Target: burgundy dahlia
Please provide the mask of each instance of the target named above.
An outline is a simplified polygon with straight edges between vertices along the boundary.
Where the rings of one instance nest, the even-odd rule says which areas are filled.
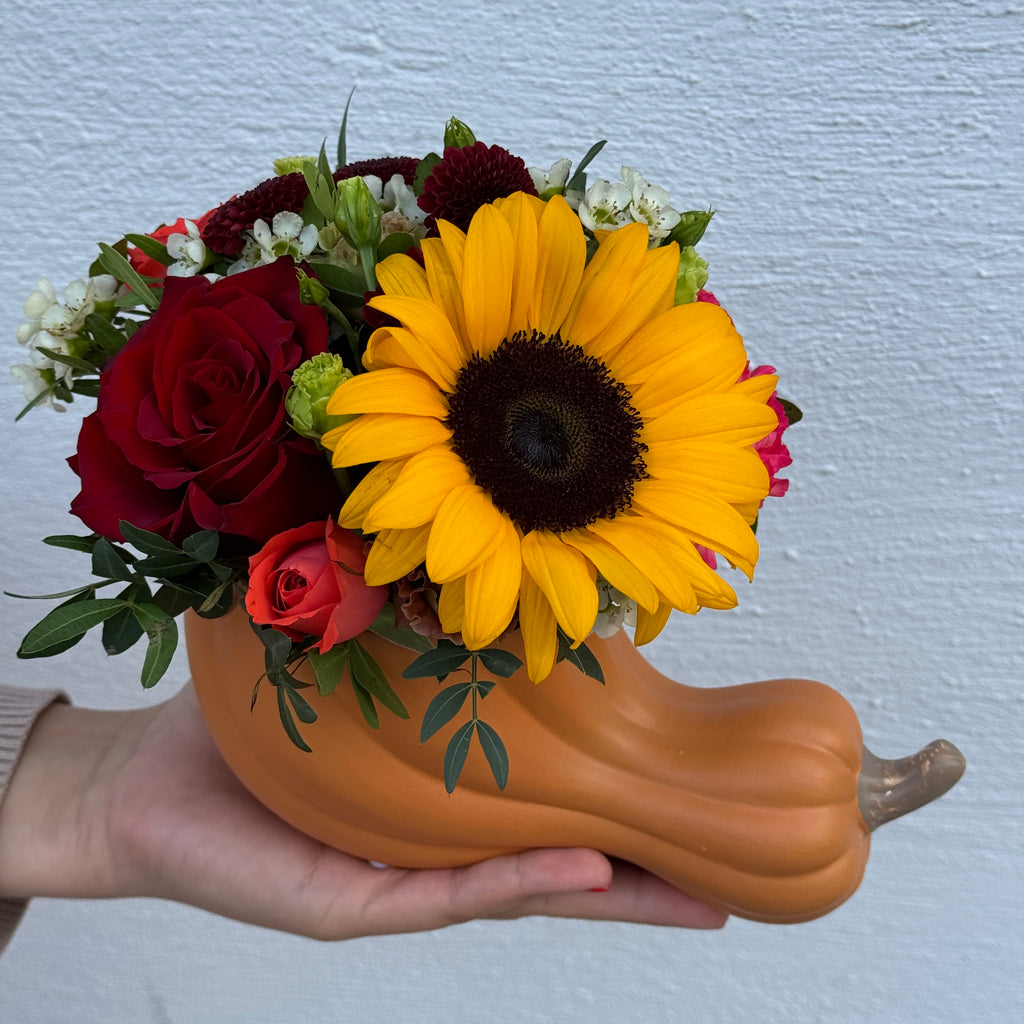
[[[217,208],[201,231],[203,241],[213,252],[227,256],[238,256],[244,247],[243,231],[251,230],[257,218],[270,223],[275,214],[283,211],[299,213],[310,193],[302,172],[294,172],[268,179],[240,196],[234,197]]]
[[[464,231],[468,229],[472,216],[480,206],[519,191],[532,195],[538,194],[523,160],[501,147],[477,142],[471,146],[446,148],[443,158],[433,169],[425,182],[419,205],[428,215],[426,225],[431,233],[435,233],[435,222],[440,219],[450,221]]]
[[[379,157],[350,163],[334,172],[333,178],[335,182],[356,176],[374,175],[386,183],[396,174],[400,174],[409,186],[413,185],[417,168],[420,161],[412,157]]]

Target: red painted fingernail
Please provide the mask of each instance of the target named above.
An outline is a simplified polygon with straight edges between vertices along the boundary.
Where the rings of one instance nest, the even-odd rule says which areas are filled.
[[[599,887],[591,888],[587,891],[597,893],[604,892],[608,892],[610,889],[609,885],[605,887]]]

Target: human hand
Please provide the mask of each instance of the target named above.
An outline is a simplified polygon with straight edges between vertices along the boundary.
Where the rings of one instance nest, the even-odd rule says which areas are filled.
[[[103,712],[58,705],[45,712],[33,731],[0,811],[0,896],[153,896],[180,901],[238,920],[325,940],[435,929],[479,917],[512,918],[536,914],[700,928],[719,928],[727,918],[644,871],[586,849],[546,849],[498,857],[468,867],[436,870],[382,869],[328,847],[292,828],[257,802],[231,773],[210,738],[190,684],[163,704],[137,711]]]

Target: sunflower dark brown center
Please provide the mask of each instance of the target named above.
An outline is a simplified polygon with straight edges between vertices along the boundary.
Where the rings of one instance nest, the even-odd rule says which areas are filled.
[[[556,336],[519,333],[503,341],[489,357],[474,356],[460,371],[451,399],[447,424],[453,432],[453,449],[494,502],[525,531],[540,529],[563,532],[621,512],[629,506],[635,483],[646,475],[641,417],[632,405],[627,387],[612,378],[602,362]]]

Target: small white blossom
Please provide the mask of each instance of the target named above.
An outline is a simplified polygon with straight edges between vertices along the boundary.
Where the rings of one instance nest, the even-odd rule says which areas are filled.
[[[11,369],[12,376],[24,386],[24,395],[27,402],[31,402],[41,394],[49,390],[50,385],[43,376],[41,368],[27,364],[15,364]],[[66,407],[56,401],[52,392],[42,404],[47,405],[57,412],[65,413]]]
[[[100,275],[87,281],[80,279],[71,282],[65,289],[63,304],[58,301],[54,287],[48,279],[41,279],[24,304],[23,311],[29,322],[22,324],[17,331],[17,339],[20,344],[33,348],[39,345],[53,349],[55,340],[72,338],[80,332],[87,316],[95,310],[97,302],[108,302],[114,298],[118,285],[111,275]]]
[[[382,219],[382,228],[386,222],[390,225],[389,229],[382,229],[382,235],[386,235],[395,231],[406,231],[421,238],[425,231],[426,213],[420,208],[414,190],[407,185],[402,175],[396,173],[383,187],[381,198],[385,213]],[[401,222],[405,226],[398,226]]]
[[[670,205],[668,192],[663,188],[652,185],[632,168],[622,166],[621,173],[623,180],[631,192],[630,212],[634,220],[648,225],[652,242],[658,242],[667,236],[680,220],[680,214]]]
[[[646,181],[635,169],[623,166],[621,170],[622,182],[597,181],[592,185],[579,205],[577,211],[583,225],[593,231],[601,229],[613,230],[633,222],[645,224],[649,232],[649,246],[654,247],[667,237],[680,219],[680,214],[670,205],[667,191]]]
[[[637,610],[636,603],[602,578],[598,578],[597,582],[599,601],[599,609],[594,626],[594,632],[600,639],[607,639],[626,626],[635,627]]]
[[[171,233],[166,240],[167,251],[174,261],[167,269],[167,277],[191,277],[198,273],[206,261],[206,247],[202,240],[197,225],[189,220],[184,220],[186,233]]]
[[[633,221],[629,211],[632,195],[625,183],[617,183],[601,180],[591,185],[578,208],[578,215],[584,226],[593,232],[600,229],[613,230]]]
[[[30,401],[50,387],[46,376],[71,388],[74,372],[72,367],[54,359],[42,350],[66,355],[70,354],[70,344],[83,330],[86,317],[96,309],[97,303],[106,303],[112,300],[118,288],[118,282],[110,275],[100,275],[88,280],[76,279],[65,288],[63,303],[57,300],[55,288],[49,280],[41,279],[24,304],[23,310],[29,321],[20,325],[17,331],[17,341],[27,348],[28,362],[12,367],[12,375],[24,385],[26,398]],[[46,403],[60,412],[63,408],[54,402],[51,394]]]
[[[300,214],[284,211],[275,215],[271,224],[261,219],[256,220],[250,233],[245,234],[246,239],[239,259],[227,269],[227,274],[231,275],[274,262],[278,257],[286,255],[301,259],[310,254],[317,245],[318,233],[315,225],[305,225]]]
[[[568,179],[572,161],[566,157],[555,161],[547,172],[539,168],[529,167],[527,168],[538,194],[542,199],[547,199],[554,195],[564,193]]]
[[[261,262],[268,263],[283,255],[301,258],[310,254],[317,243],[317,228],[313,225],[305,225],[301,215],[293,212],[284,211],[275,215],[271,225],[260,219],[256,220],[253,227],[253,234],[257,243],[263,251]]]

